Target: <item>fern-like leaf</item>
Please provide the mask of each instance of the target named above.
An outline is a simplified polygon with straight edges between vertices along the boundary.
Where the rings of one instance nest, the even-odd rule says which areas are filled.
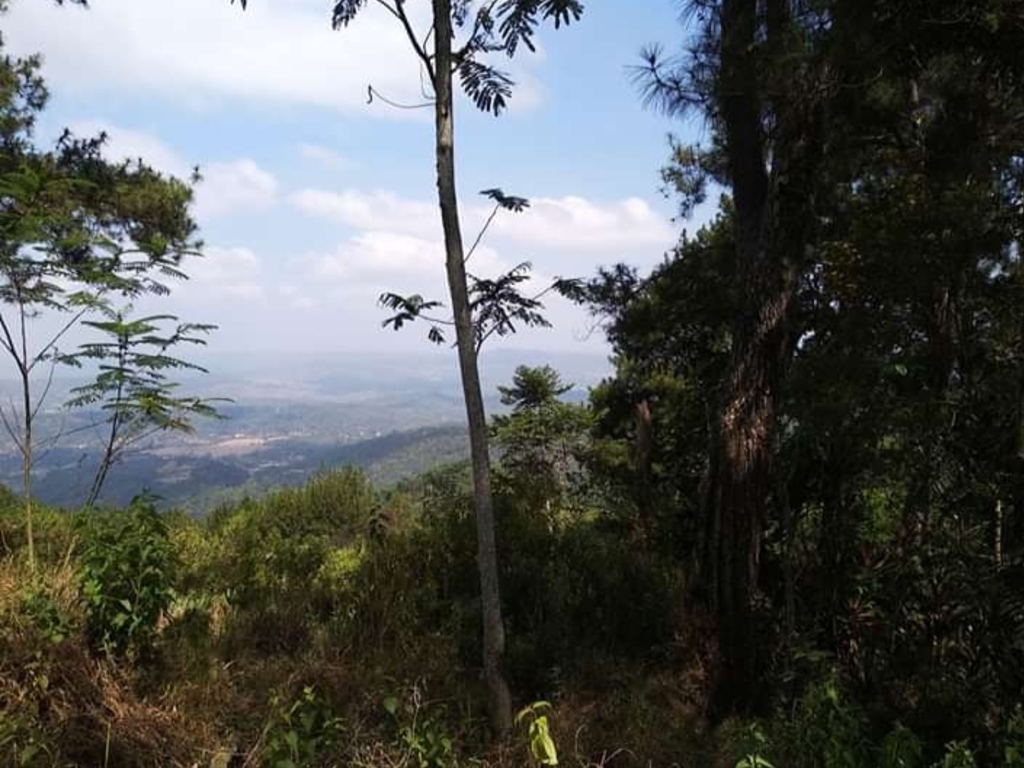
[[[481,111],[493,113],[497,117],[507,106],[507,101],[511,94],[513,82],[506,73],[467,57],[459,63],[457,70],[464,91]]]
[[[332,19],[332,27],[336,30],[346,26],[351,23],[365,4],[365,0],[336,0],[333,8]]]
[[[528,208],[530,204],[528,199],[522,197],[507,195],[499,188],[489,188],[491,189],[482,190],[480,194],[490,199],[499,205],[502,209],[514,212],[521,212]]]

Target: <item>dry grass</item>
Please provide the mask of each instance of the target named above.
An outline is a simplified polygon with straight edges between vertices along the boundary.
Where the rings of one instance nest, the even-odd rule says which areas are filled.
[[[394,736],[394,726],[380,705],[406,681],[425,676],[431,680],[431,697],[447,701],[449,734],[465,755],[482,745],[481,683],[470,671],[460,668],[452,640],[435,634],[396,650],[338,647],[328,632],[298,653],[259,652],[251,634],[272,629],[239,622],[233,608],[220,601],[210,605],[210,620],[197,638],[175,612],[162,627],[160,653],[147,667],[127,668],[91,655],[84,640],[76,574],[69,565],[53,566],[40,581],[48,598],[78,631],[55,645],[25,614],[20,603],[32,582],[22,567],[0,564],[0,720],[17,723],[22,736],[43,745],[53,766],[188,766],[259,765],[263,758],[263,740],[274,693],[290,701],[307,685],[313,685],[346,724],[345,761],[332,764],[340,755],[325,756],[324,765],[341,764],[367,768],[411,768],[417,761]],[[712,661],[698,641],[706,633],[693,619],[681,621],[674,663],[652,668],[612,660],[596,661],[577,675],[588,687],[567,686],[556,699],[550,723],[563,765],[581,768],[623,768],[683,765],[693,768],[715,765],[713,740],[701,718]],[[471,764],[493,768],[530,765],[524,737],[520,734],[476,757]],[[6,760],[0,726],[0,765]]]
[[[40,630],[22,610],[22,597],[35,591],[45,594],[72,628],[81,620],[74,571],[65,565],[50,569],[37,580],[29,577],[24,568],[8,563],[0,567],[0,718],[10,736],[9,750],[31,742],[47,756],[51,765],[108,766],[192,766],[193,756],[203,745],[203,736],[177,712],[144,700],[138,693],[132,675],[109,660],[93,657],[79,631],[59,641]],[[0,754],[0,761],[10,760],[10,755]]]

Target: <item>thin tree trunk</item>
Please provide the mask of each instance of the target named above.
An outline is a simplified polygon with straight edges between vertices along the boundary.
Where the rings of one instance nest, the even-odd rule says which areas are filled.
[[[793,554],[795,537],[795,525],[789,490],[789,484],[788,479],[783,479],[778,485],[777,499],[780,509],[783,540],[783,584],[784,624],[786,635],[786,641],[790,642],[795,635],[796,624],[795,617],[795,588]]]
[[[22,487],[26,533],[26,541],[30,573],[35,573],[36,567],[36,558],[34,532],[32,500],[33,429],[30,398],[30,386],[27,373],[23,373],[22,387],[23,391],[23,405],[25,412],[23,431],[22,460]]]
[[[114,460],[116,445],[116,439],[119,428],[119,417],[117,412],[115,411],[112,421],[107,443],[91,487],[85,506],[89,508],[93,507],[98,499],[104,485],[106,478]],[[120,402],[120,386],[118,392],[118,402]]]
[[[117,452],[117,439],[120,428],[120,407],[122,403],[124,388],[123,375],[118,381],[115,398],[115,406],[111,421],[107,443],[91,487],[85,506],[91,509],[98,499]],[[126,358],[128,349],[126,337],[120,337],[119,342],[119,351],[118,366],[121,371],[126,369]]]
[[[454,317],[460,370],[468,422],[476,515],[477,539],[483,625],[483,669],[489,693],[489,710],[491,725],[497,735],[503,735],[511,729],[511,696],[501,668],[505,639],[500,596],[486,418],[479,377],[476,342],[469,298],[457,201],[455,177],[452,77],[453,70],[452,49],[451,0],[433,0],[436,80],[435,85],[435,110],[437,185],[446,252],[446,270]]]
[[[639,510],[639,527],[645,534],[650,533],[652,517],[652,465],[653,443],[653,418],[649,399],[644,399],[635,406],[636,435],[634,453],[634,468],[639,484],[637,498]]]
[[[33,426],[34,416],[31,399],[31,366],[29,362],[28,351],[25,304],[22,300],[20,285],[17,291],[20,316],[20,329],[21,359],[19,369],[21,377],[23,417],[22,454],[22,486],[26,532],[26,541],[30,573],[35,574],[36,568],[36,560],[32,500],[33,436]]]
[[[994,565],[999,569],[1003,563],[1002,549],[1003,550],[1002,538],[1003,520],[1003,504],[1001,499],[997,499],[995,503],[993,525],[994,530],[993,541],[993,559]]]

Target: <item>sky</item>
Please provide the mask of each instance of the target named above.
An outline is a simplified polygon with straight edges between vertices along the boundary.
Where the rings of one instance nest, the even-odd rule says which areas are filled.
[[[8,53],[41,53],[52,99],[38,127],[40,141],[55,139],[66,125],[82,135],[107,131],[111,158],[140,157],[158,169],[182,176],[198,165],[203,177],[193,208],[205,245],[205,257],[185,263],[190,280],[151,308],[219,326],[207,353],[402,353],[426,347],[425,329],[383,330],[377,298],[383,290],[446,299],[441,232],[435,195],[431,111],[367,103],[367,85],[396,102],[421,102],[419,69],[396,22],[371,1],[349,29],[330,30],[331,0],[250,0],[247,12],[225,0],[91,0],[89,10],[37,0],[15,0],[1,23]],[[494,276],[523,261],[532,262],[537,286],[556,276],[586,277],[620,260],[649,270],[674,245],[684,224],[672,222],[676,204],[660,195],[658,171],[668,156],[668,133],[692,137],[694,127],[644,110],[628,73],[642,45],[653,42],[679,47],[684,38],[676,0],[588,0],[581,23],[541,34],[537,54],[522,51],[508,66],[517,83],[509,111],[499,118],[479,113],[463,98],[456,108],[456,157],[464,239],[471,242],[491,209],[477,191],[494,186],[532,201],[524,214],[500,213],[468,264],[474,275]],[[584,311],[556,298],[546,303],[553,329],[527,331],[494,345],[565,352],[605,351],[605,342]],[[427,0],[411,0],[407,5],[423,30]]]

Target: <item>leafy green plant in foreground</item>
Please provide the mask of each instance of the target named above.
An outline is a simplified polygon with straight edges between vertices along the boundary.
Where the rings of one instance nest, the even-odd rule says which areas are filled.
[[[976,768],[977,762],[972,751],[969,747],[967,741],[953,741],[946,744],[946,752],[942,760],[936,763],[932,768]]]
[[[923,762],[923,746],[919,738],[912,731],[898,724],[884,739],[881,749],[881,765],[885,768],[915,768]]]
[[[1007,724],[1004,744],[1003,755],[1004,768],[1019,768],[1024,765],[1024,706],[1018,704],[1010,718]]]
[[[551,736],[548,717],[544,712],[552,710],[552,705],[546,701],[538,701],[530,704],[519,711],[515,716],[514,723],[516,727],[521,727],[526,723],[529,749],[532,760],[542,766],[558,766],[558,758],[556,746]]]
[[[158,622],[173,600],[172,576],[173,554],[166,524],[150,498],[137,496],[126,512],[90,513],[82,518],[84,531],[81,556],[82,570],[81,590],[85,602],[87,631],[93,647],[116,656],[148,654],[155,639]]]
[[[342,722],[332,711],[328,703],[310,686],[305,686],[300,697],[290,704],[284,704],[280,696],[273,697],[271,703],[275,711],[264,733],[266,747],[264,764],[271,768],[295,768],[308,764],[336,746],[343,731]]]
[[[413,685],[403,700],[393,694],[383,701],[383,707],[394,720],[398,730],[397,735],[402,751],[410,760],[409,764],[421,768],[454,768],[458,763],[454,750],[454,743],[443,721],[444,709],[430,707],[423,700],[423,688],[419,685]]]
[[[42,635],[50,642],[54,644],[60,644],[70,636],[73,631],[72,623],[61,607],[46,590],[36,587],[31,589],[22,596],[21,603],[21,612]]]
[[[769,745],[769,739],[759,724],[751,723],[743,731],[740,738],[741,748],[744,755],[735,763],[735,768],[776,768],[764,755]]]

